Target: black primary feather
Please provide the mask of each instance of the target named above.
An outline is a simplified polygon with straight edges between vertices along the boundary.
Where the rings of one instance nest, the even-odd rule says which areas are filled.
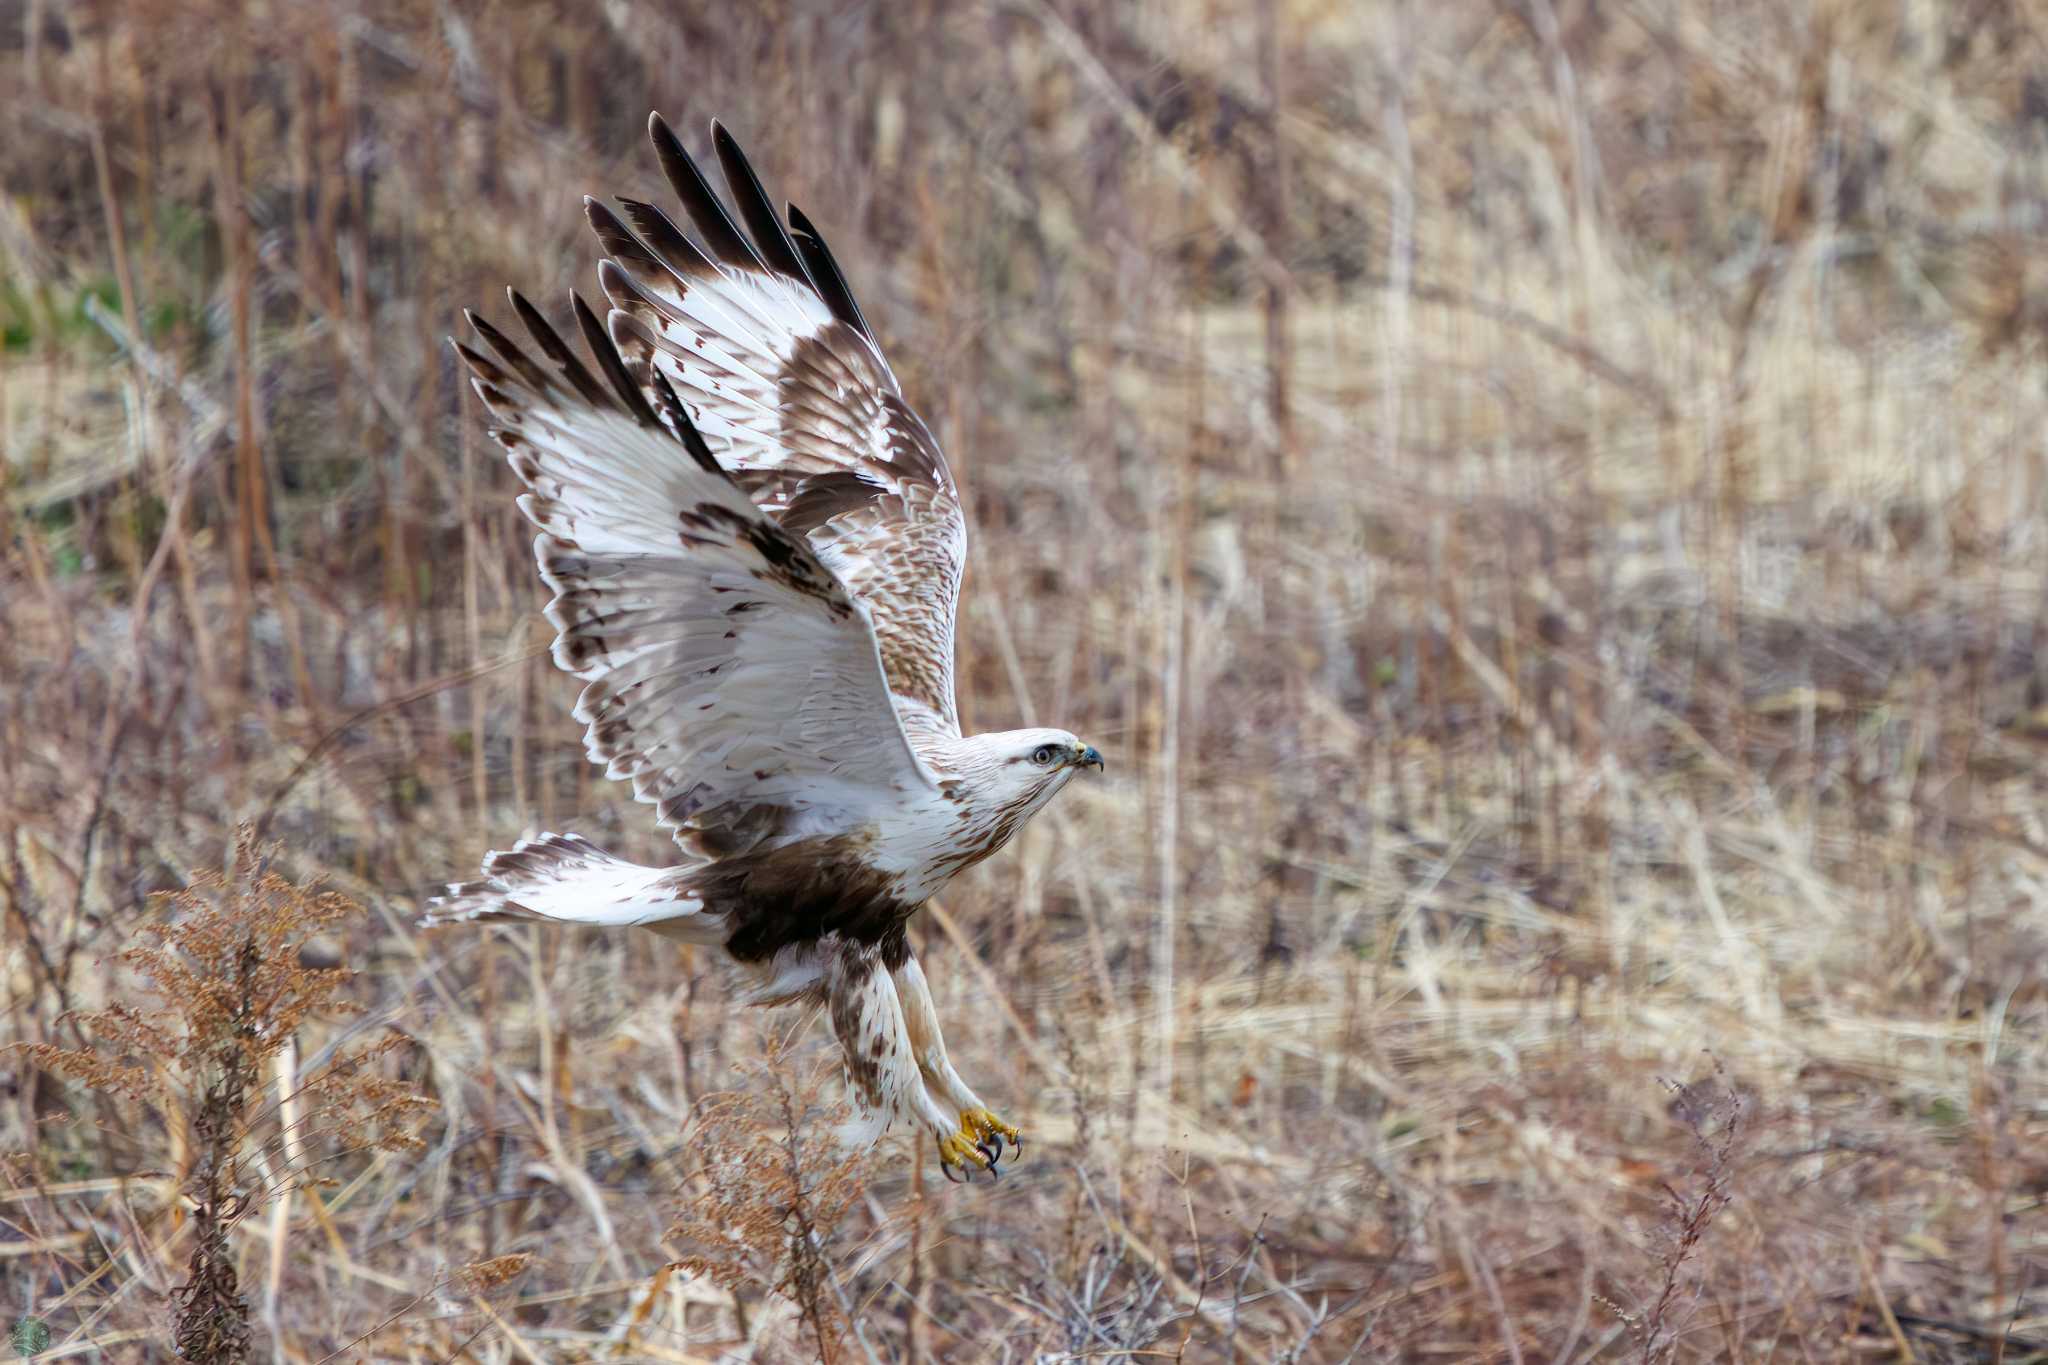
[[[848,286],[844,277],[822,236],[794,203],[788,205],[788,214],[797,247],[802,254],[818,292],[836,318],[852,327],[871,342],[876,340]]]
[[[449,336],[448,341],[477,378],[485,384],[501,390],[513,377],[498,365],[459,340]]]
[[[709,278],[716,276],[717,268],[699,247],[687,237],[659,207],[640,201],[621,197],[617,201],[632,223],[634,231],[647,250],[667,268],[668,272],[686,280],[690,277]]]
[[[668,416],[673,429],[692,458],[704,471],[730,478],[709,448],[701,433],[694,424],[686,408],[667,379],[657,367],[652,372],[657,401]]]
[[[658,113],[650,115],[649,132],[665,175],[714,258],[729,265],[759,271],[766,267],[732,219],[698,167]]]
[[[464,309],[464,316],[477,334],[505,366],[536,393],[547,392],[553,385],[553,379],[514,343],[493,325],[472,310]],[[501,383],[510,376],[494,365],[492,369]]]
[[[572,308],[588,346],[620,399],[625,411],[646,426],[661,428],[660,423],[637,383],[627,370],[616,348],[593,312],[577,292],[571,291]]]
[[[791,278],[813,284],[759,180],[736,141],[722,125],[714,119],[712,129],[715,148],[726,179],[743,219],[752,233],[758,248],[770,266]]]
[[[603,203],[587,195],[584,200],[586,217],[607,254],[616,260],[644,273],[672,276],[676,274],[673,268],[645,245]]]
[[[650,361],[654,343],[649,328],[659,328],[676,319],[672,307],[648,295],[625,269],[611,259],[600,262],[599,273],[601,287],[616,311],[634,319],[641,326],[637,340],[647,349]],[[632,350],[615,331],[613,338],[623,353]]]
[[[534,341],[588,404],[601,410],[612,406],[604,390],[535,307],[515,289],[508,289],[508,294],[515,310]]]

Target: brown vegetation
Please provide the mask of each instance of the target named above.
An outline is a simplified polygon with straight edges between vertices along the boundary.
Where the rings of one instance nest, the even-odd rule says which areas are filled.
[[[410,1129],[430,1103],[404,1082],[380,1074],[380,1064],[406,1040],[394,1034],[354,1047],[332,1047],[302,1070],[294,1048],[301,1028],[317,1015],[361,1014],[363,1007],[338,996],[351,972],[304,965],[314,937],[360,911],[343,897],[294,884],[269,869],[276,850],[258,850],[245,828],[237,836],[228,875],[200,870],[183,890],[153,895],[153,915],[137,932],[142,941],[118,954],[146,1008],[123,1003],[61,1015],[55,1023],[81,1039],[77,1048],[44,1042],[13,1044],[8,1059],[126,1102],[101,1119],[114,1156],[131,1168],[137,1151],[153,1151],[140,1134],[161,1126],[162,1154],[175,1165],[179,1199],[161,1224],[155,1250],[166,1255],[179,1239],[189,1204],[191,1241],[186,1278],[171,1292],[173,1345],[178,1358],[215,1365],[247,1358],[250,1314],[230,1234],[236,1224],[274,1206],[282,1225],[292,1190],[336,1185],[314,1167],[366,1150],[409,1155],[423,1145]],[[25,1198],[33,1231],[44,1174],[30,1156],[15,1187]],[[284,1261],[273,1253],[271,1313]],[[308,1151],[339,1144],[342,1150],[308,1160]],[[64,1146],[55,1142],[36,1155],[57,1158]],[[265,1078],[274,1078],[276,1094],[264,1103]]]
[[[359,1019],[293,1015],[298,1071],[395,1029],[373,1074],[436,1099],[420,1152],[335,1151],[322,1184],[219,1223],[256,1358],[915,1360],[2029,1359],[2048,1352],[2048,390],[2041,377],[2048,304],[2048,29],[2024,4],[1391,2],[542,5],[442,0],[323,5],[18,0],[0,7],[0,1019],[16,1054],[0,1119],[0,1313],[51,1354],[165,1357],[210,1176],[163,1098],[91,1090],[59,1064],[87,1049],[126,1069],[152,1049],[90,1023],[142,1018],[122,951],[253,820],[289,884],[318,879],[370,909],[245,964],[254,974],[349,963]],[[657,195],[641,127],[653,107],[687,131],[724,117],[771,185],[816,218],[971,499],[961,696],[975,727],[1057,722],[1100,746],[1114,780],[1076,787],[917,930],[960,1069],[1027,1133],[1026,1159],[996,1187],[945,1188],[899,1137],[857,1172],[807,1165],[821,1031],[737,1011],[715,962],[650,935],[413,932],[420,898],[526,828],[576,828],[625,857],[661,857],[652,822],[582,762],[518,512],[442,337],[509,283],[544,301],[594,281],[580,193]],[[701,1241],[719,1223],[744,1234],[716,1260]],[[790,1050],[764,1079],[764,1023]]]

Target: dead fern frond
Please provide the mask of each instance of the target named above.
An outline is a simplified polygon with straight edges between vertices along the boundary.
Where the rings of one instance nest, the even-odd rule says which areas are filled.
[[[852,1323],[851,1305],[838,1278],[833,1257],[834,1234],[844,1214],[863,1192],[867,1153],[845,1149],[833,1136],[833,1127],[846,1116],[821,1103],[829,1068],[795,1080],[786,1057],[770,1053],[734,1091],[709,1098],[699,1113],[692,1195],[667,1237],[692,1250],[677,1264],[686,1271],[706,1277],[735,1295],[764,1285],[794,1305],[821,1362],[840,1360]]]
[[[120,958],[140,979],[141,1006],[120,1003],[73,1015],[89,1045],[68,1049],[45,1043],[18,1048],[38,1066],[103,1091],[156,1107],[169,1121],[189,1114],[189,1166],[181,1173],[195,1228],[188,1278],[174,1292],[174,1343],[181,1359],[211,1363],[243,1361],[250,1350],[249,1307],[239,1284],[229,1233],[234,1225],[282,1187],[253,1179],[244,1166],[255,1148],[254,1128],[268,1116],[260,1101],[267,1069],[310,1017],[358,1014],[360,1007],[340,994],[354,973],[301,965],[303,944],[361,909],[343,896],[289,880],[271,869],[275,850],[259,847],[246,826],[239,830],[231,870],[195,872],[184,888],[152,897],[161,918],[143,926]],[[288,1144],[299,1151],[314,1136],[344,1134],[351,1144],[401,1149],[418,1144],[410,1129],[433,1101],[370,1066],[405,1041],[394,1036],[341,1054],[303,1081],[299,1096],[311,1099]]]

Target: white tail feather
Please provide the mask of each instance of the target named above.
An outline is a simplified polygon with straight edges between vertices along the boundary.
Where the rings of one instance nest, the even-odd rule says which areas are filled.
[[[445,895],[431,900],[422,927],[474,921],[538,920],[601,926],[643,926],[685,942],[720,944],[727,937],[722,916],[705,913],[702,903],[688,888],[680,869],[651,868],[616,859],[579,835],[546,833],[517,842],[511,850],[490,852],[482,862],[483,880],[450,884]]]

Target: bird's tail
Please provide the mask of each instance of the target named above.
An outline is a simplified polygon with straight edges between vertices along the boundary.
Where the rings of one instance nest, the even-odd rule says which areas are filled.
[[[687,942],[719,944],[726,938],[722,916],[706,912],[701,899],[687,887],[677,869],[648,868],[613,857],[579,835],[546,833],[517,842],[510,850],[490,852],[482,862],[482,879],[449,884],[444,895],[430,900],[422,927],[473,921],[543,921],[606,926],[641,925]]]

